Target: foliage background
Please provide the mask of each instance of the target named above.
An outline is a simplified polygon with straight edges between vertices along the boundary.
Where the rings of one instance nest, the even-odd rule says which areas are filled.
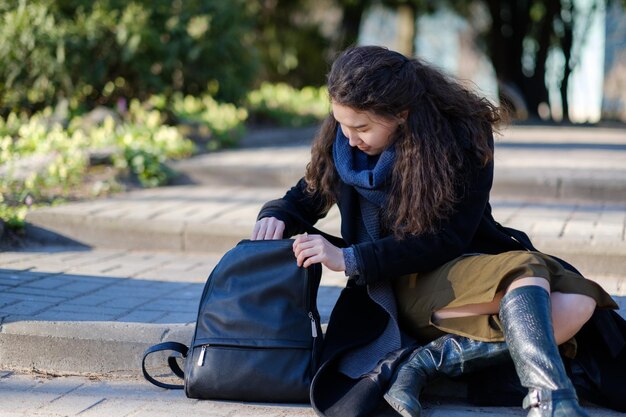
[[[73,109],[89,109],[99,104],[112,105],[121,97],[144,99],[155,93],[171,94],[176,91],[186,94],[202,94],[207,92],[219,100],[236,102],[242,100],[252,85],[259,66],[258,54],[254,46],[254,22],[248,1],[242,0],[134,0],[129,2],[120,0],[18,0],[1,0],[0,8],[0,114],[7,115],[9,111],[35,111],[54,104],[62,97],[69,99]]]

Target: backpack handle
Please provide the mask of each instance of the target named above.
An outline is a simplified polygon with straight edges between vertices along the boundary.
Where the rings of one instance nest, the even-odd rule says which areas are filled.
[[[169,389],[184,389],[184,385],[169,384],[161,382],[152,377],[147,371],[145,366],[146,358],[151,354],[160,351],[165,351],[169,350],[177,352],[181,354],[182,358],[186,358],[189,350],[187,346],[181,343],[175,342],[163,342],[149,347],[144,353],[142,360],[142,371],[146,380],[159,387]],[[171,355],[168,358],[168,364],[172,372],[181,379],[184,379],[184,372],[177,363],[177,356]]]

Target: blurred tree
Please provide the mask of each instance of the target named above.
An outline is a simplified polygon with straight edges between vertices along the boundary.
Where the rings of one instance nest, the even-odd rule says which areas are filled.
[[[494,65],[499,81],[520,92],[524,98],[530,117],[539,117],[540,106],[549,106],[548,89],[546,82],[546,63],[550,49],[555,48],[562,52],[564,60],[558,79],[563,121],[570,121],[568,91],[570,77],[575,68],[580,64],[582,45],[585,42],[598,8],[603,7],[605,0],[590,0],[587,10],[584,14],[577,10],[575,0],[484,0],[489,10],[492,21],[491,29],[485,35],[488,41],[488,53]],[[581,29],[575,38],[579,40],[574,44],[574,29],[577,25]],[[607,0],[616,1],[626,4],[625,0]],[[507,97],[502,97],[503,101],[507,101]],[[457,6],[462,2],[456,1]]]
[[[473,5],[482,4],[487,9],[491,20],[491,26],[482,34],[486,51],[492,62],[503,91],[518,95],[522,97],[530,117],[538,119],[540,106],[549,104],[548,89],[546,83],[546,61],[551,48],[558,48],[563,52],[564,62],[560,79],[560,97],[562,104],[564,120],[569,121],[569,106],[567,94],[570,75],[580,61],[580,47],[576,48],[574,44],[574,25],[580,23],[583,28],[580,39],[585,39],[595,10],[604,4],[604,0],[591,0],[589,13],[582,16],[576,13],[574,0],[448,0],[446,3],[462,16],[470,17]],[[337,0],[343,11],[341,34],[338,38],[337,49],[342,49],[356,42],[361,19],[365,10],[373,4],[382,3],[397,10],[401,13],[413,13],[417,15],[431,12],[444,3],[425,0]],[[506,93],[500,96],[503,103],[513,107],[513,100]],[[606,0],[610,2],[620,2],[626,6],[626,0]],[[407,44],[404,49],[411,51],[412,45]],[[583,18],[584,22],[575,22],[575,18]]]
[[[257,80],[258,84],[264,81],[277,82],[286,82],[295,87],[302,87],[306,85],[324,85],[331,39],[322,33],[320,17],[315,16],[320,7],[320,1],[300,0],[262,0],[252,5],[256,19],[256,29],[257,35],[256,44],[260,51],[262,66],[261,73]]]
[[[296,87],[324,84],[329,63],[337,52],[357,43],[363,12],[375,1],[369,0],[261,0],[253,5],[257,19],[258,47],[260,48],[263,65],[262,74],[258,81],[286,82]],[[384,4],[397,8],[404,17],[403,22],[409,22],[400,30],[405,34],[403,52],[412,53],[416,7],[426,7],[426,0],[384,0]],[[341,16],[331,33],[325,33],[323,26],[337,14]]]
[[[362,18],[366,8],[372,4],[372,0],[337,0],[342,10],[342,19],[335,45],[337,50],[342,50],[351,45],[356,45],[358,40],[359,31]]]

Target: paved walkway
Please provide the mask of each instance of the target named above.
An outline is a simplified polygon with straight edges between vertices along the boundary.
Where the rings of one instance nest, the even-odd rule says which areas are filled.
[[[54,378],[46,376],[33,376],[4,372],[0,372],[0,407],[3,417],[59,417],[63,416],[98,417],[171,417],[176,416],[199,417],[312,417],[316,415],[310,407],[303,405],[266,404],[217,401],[202,401],[186,399],[182,391],[169,391],[156,388],[146,384],[131,380],[106,380],[82,377],[68,377]],[[422,417],[481,417],[526,416],[526,412],[519,407],[478,407],[469,405],[461,401],[448,398],[443,401],[432,397],[424,402],[425,409]],[[586,404],[585,408],[592,417],[619,417],[625,414]],[[377,417],[398,417],[396,413],[379,413]]]
[[[36,374],[0,373],[0,409],[19,415],[129,415],[133,416],[178,414],[231,416],[313,415],[309,408],[192,401],[183,399],[182,393],[167,393],[138,380],[141,355],[148,345],[169,339],[189,343],[201,290],[209,273],[225,251],[250,234],[258,210],[265,201],[282,196],[286,188],[276,183],[254,186],[238,184],[211,185],[209,181],[203,184],[168,187],[125,194],[108,199],[72,204],[32,212],[27,219],[33,223],[30,232],[45,243],[22,250],[0,253],[0,369],[43,372],[55,375],[89,375],[106,379],[99,382],[76,377],[39,380]],[[552,131],[520,130],[508,139],[501,153],[510,166],[525,166],[541,179],[540,184],[551,184],[555,167],[577,168],[571,190],[583,190],[598,172],[608,173],[602,189],[569,196],[562,193],[542,195],[524,173],[517,176],[517,185],[533,192],[508,193],[494,192],[492,200],[495,217],[504,224],[527,231],[540,250],[566,258],[607,289],[621,305],[621,314],[626,315],[626,198],[594,198],[626,185],[626,139],[614,134],[601,134],[599,143],[588,135],[596,130]],[[285,171],[290,164],[304,164],[305,157],[300,146],[282,150],[280,159],[263,147],[206,156],[192,163],[201,165],[222,161],[226,170],[239,164],[277,167],[276,173]],[[447,399],[430,409],[429,416],[526,415],[516,408],[479,410]],[[341,274],[325,271],[318,303],[324,323],[346,279]],[[339,234],[339,218],[335,209],[318,226],[331,233]],[[156,370],[166,359],[156,356],[151,363]],[[614,416],[606,410],[595,410],[592,415]],[[515,151],[506,156],[506,146]]]

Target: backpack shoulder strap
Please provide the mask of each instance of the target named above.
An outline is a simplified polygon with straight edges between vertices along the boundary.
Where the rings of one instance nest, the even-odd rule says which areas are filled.
[[[146,358],[151,354],[160,351],[165,351],[169,350],[177,352],[181,354],[182,358],[186,358],[189,348],[184,344],[176,342],[164,342],[152,346],[145,351],[142,360],[142,371],[146,380],[159,387],[169,389],[183,389],[184,385],[169,384],[161,382],[152,377],[147,371],[145,366]],[[172,355],[168,357],[168,364],[173,373],[180,378],[184,380],[184,373],[176,361],[177,356]]]

